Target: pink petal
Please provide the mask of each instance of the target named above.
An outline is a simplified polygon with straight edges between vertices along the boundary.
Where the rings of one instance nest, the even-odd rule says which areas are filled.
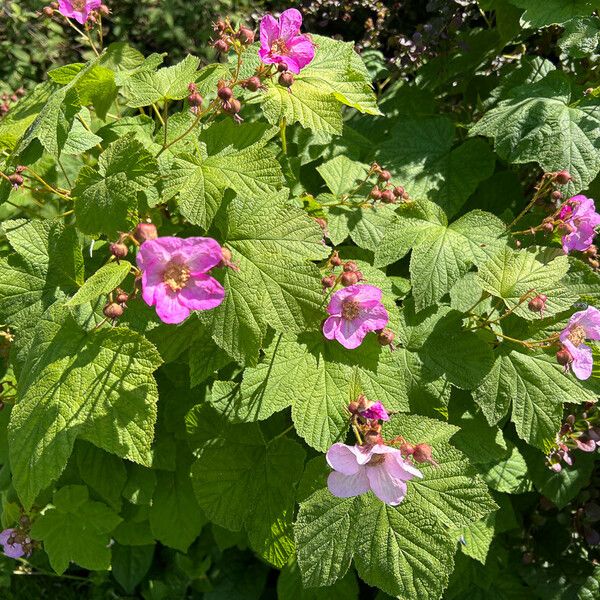
[[[336,339],[335,338],[337,331],[341,325],[342,321],[341,317],[335,316],[328,317],[323,324],[323,333],[326,338],[330,340]]]
[[[402,480],[392,476],[387,467],[387,460],[377,465],[366,467],[367,476],[369,481],[370,487],[377,497],[388,505],[395,506],[401,503],[406,494],[407,486]]]
[[[353,285],[345,288],[340,289],[333,294],[327,307],[327,312],[331,315],[341,315],[342,309],[342,304],[343,300],[350,298],[355,296],[356,292],[356,288],[360,286]]]
[[[592,350],[584,344],[580,344],[577,348],[570,341],[565,341],[564,344],[573,358],[573,362],[569,365],[576,377],[581,380],[586,380],[591,376],[593,367],[593,359]]]
[[[171,324],[175,324],[180,323],[188,317],[191,311],[189,308],[180,303],[179,292],[173,292],[167,285],[162,286],[157,286],[155,290],[154,298],[157,314],[164,323]]]
[[[0,532],[0,544],[3,545],[7,544],[8,540],[15,531],[15,529],[13,528],[9,528]]]
[[[353,447],[342,443],[334,443],[329,449],[326,455],[326,459],[330,467],[339,472],[346,475],[354,475],[360,470],[360,466],[358,462],[356,453]]]
[[[359,318],[363,323],[364,326],[368,328],[369,331],[373,331],[384,328],[387,324],[389,320],[388,312],[382,304],[379,304],[373,307],[362,311]]]
[[[270,15],[265,15],[260,23],[260,35],[261,51],[266,51],[266,53],[270,52],[271,45],[280,35],[278,21]],[[262,54],[260,58],[263,58]]]
[[[201,237],[191,237],[182,240],[181,246],[177,254],[182,257],[190,270],[193,277],[197,274],[204,273],[218,265],[222,259],[222,252],[221,247],[217,241],[211,238]]]
[[[296,71],[288,63],[288,67],[295,73],[299,73],[301,69],[308,65],[313,60],[315,53],[315,48],[313,42],[306,36],[302,35],[296,37],[287,44],[290,51],[290,57],[294,60]]]
[[[139,249],[137,259],[139,267],[143,269],[148,261],[159,261],[165,263],[169,262],[174,256],[178,254],[184,244],[184,240],[180,238],[168,236],[164,236],[151,240],[147,240],[143,242]]]
[[[350,286],[354,291],[355,299],[361,303],[365,303],[374,301],[376,302],[380,302],[382,298],[382,290],[378,287],[366,284],[359,284],[361,285]]]
[[[586,310],[575,314],[579,314],[581,315],[578,321],[581,326],[585,329],[587,338],[596,340],[600,339],[600,312],[597,308],[589,306]]]
[[[163,274],[163,270],[162,266],[158,266],[142,271],[142,297],[149,306],[153,306],[155,303],[155,297],[157,292],[157,288],[166,286],[162,278]]]
[[[365,328],[359,319],[351,321],[341,319],[341,324],[335,332],[335,339],[347,349],[355,349],[360,345],[369,331],[369,330]]]
[[[206,310],[214,308],[221,304],[225,296],[225,291],[221,284],[215,279],[209,275],[201,274],[195,276],[189,280],[186,286],[178,292],[179,297],[178,300],[181,305],[192,310]]]
[[[386,457],[386,464],[389,472],[393,477],[405,481],[409,481],[415,477],[423,478],[422,472],[403,458],[401,453],[398,449],[392,456]]]
[[[329,491],[335,496],[341,498],[346,498],[356,496],[368,492],[370,488],[369,480],[367,474],[368,467],[364,467],[353,475],[346,475],[337,471],[333,471],[329,474],[327,482]]]
[[[291,8],[280,14],[279,21],[279,35],[284,41],[288,42],[299,33],[302,23],[302,15],[297,9]]]
[[[276,64],[281,62],[281,58],[277,55],[271,55],[270,51],[261,48],[258,53],[260,58],[263,63],[268,64]]]

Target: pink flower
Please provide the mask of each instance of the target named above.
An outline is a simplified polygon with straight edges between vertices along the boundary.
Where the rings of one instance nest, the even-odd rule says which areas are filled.
[[[390,418],[384,406],[379,400],[375,402],[371,402],[369,406],[364,409],[358,411],[363,418],[370,419],[388,421]]]
[[[81,24],[85,24],[89,16],[92,11],[99,8],[101,4],[101,0],[59,0],[59,12],[65,17],[74,19]]]
[[[315,52],[313,43],[307,35],[300,35],[300,29],[302,22],[302,15],[297,9],[288,9],[282,13],[278,20],[269,15],[264,16],[260,24],[260,39],[261,47],[259,51],[259,56],[263,63],[270,64],[284,63],[290,71],[296,74],[313,60]]]
[[[19,558],[25,555],[25,552],[21,543],[17,542],[15,536],[17,530],[10,528],[3,530],[0,534],[0,543],[3,547],[3,553],[10,558]]]
[[[372,490],[379,499],[392,506],[400,504],[406,495],[407,489],[406,482],[415,477],[422,478],[422,473],[403,458],[400,450],[381,444],[358,446],[351,446],[340,443],[336,443],[330,447],[326,455],[327,462],[334,470],[328,476],[328,488],[334,496],[344,498],[356,496]]]
[[[594,200],[582,195],[577,195],[568,200],[563,206],[558,216],[564,223],[569,232],[562,237],[563,249],[565,253],[575,250],[584,251],[592,244],[595,233],[595,229],[600,223],[600,216],[595,210]]]
[[[140,247],[137,257],[137,263],[142,272],[142,296],[147,305],[156,306],[157,314],[163,322],[172,324],[181,322],[187,318],[192,310],[204,310],[211,309],[221,304],[225,295],[225,291],[219,282],[208,274],[209,270],[219,264],[223,257],[221,247],[213,238],[193,237],[185,239],[173,237],[160,237],[145,241]]]
[[[368,332],[383,329],[386,325],[389,319],[387,311],[381,302],[382,292],[379,288],[369,285],[352,285],[334,293],[326,310],[330,315],[323,324],[323,332],[326,338],[330,340],[335,339],[347,349],[353,349],[359,346]]]
[[[583,343],[586,339],[596,340],[600,340],[600,311],[593,307],[588,307],[586,310],[577,312],[572,315],[567,326],[561,333],[559,338],[563,345],[563,347],[570,355],[571,359],[565,366],[566,369],[571,368],[576,377],[582,380],[588,379],[592,374],[593,360],[592,351],[588,346]]]

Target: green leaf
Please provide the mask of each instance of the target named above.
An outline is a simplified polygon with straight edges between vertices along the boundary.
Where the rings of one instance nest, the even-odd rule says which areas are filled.
[[[527,466],[525,460],[517,447],[510,445],[510,455],[493,465],[486,465],[482,475],[487,484],[492,488],[498,491],[513,494],[523,493],[528,490],[530,485]]]
[[[153,560],[155,545],[135,546],[124,546],[120,544],[115,544],[112,548],[112,573],[115,579],[123,588],[129,594],[133,594],[136,587],[144,578],[149,570]]]
[[[182,62],[170,67],[164,67],[156,71],[145,69],[132,74],[123,83],[122,92],[127,99],[127,105],[136,108],[146,106],[165,100],[181,100],[189,95],[188,84],[196,79],[196,73],[200,60],[188,54]]]
[[[107,570],[110,565],[109,533],[120,523],[121,518],[103,503],[91,501],[86,486],[72,485],[62,488],[54,493],[53,506],[47,509],[35,521],[31,530],[32,538],[43,541],[45,549],[53,569],[59,574],[63,573],[72,561],[84,568],[92,570]]]
[[[294,552],[294,546],[291,530],[295,501],[294,485],[300,478],[303,470],[305,453],[297,443],[283,436],[266,443],[257,425],[226,427],[221,436],[208,440],[199,447],[197,460],[192,466],[192,483],[200,506],[212,521],[227,528],[237,530],[244,525],[248,532],[251,545],[264,559],[278,567],[283,566]]]
[[[495,424],[506,414],[512,402],[512,418],[519,436],[529,443],[543,449],[553,441],[560,426],[562,415],[562,403],[567,402],[593,400],[595,393],[583,385],[571,374],[565,374],[563,368],[555,362],[555,358],[541,351],[529,351],[503,343],[496,351],[494,365],[478,387],[473,392],[474,399],[481,407],[490,424]]]
[[[350,571],[341,579],[332,586],[320,588],[305,588],[302,583],[301,573],[296,562],[291,562],[282,569],[277,580],[277,594],[278,600],[358,600],[358,596],[359,590],[355,574]]]
[[[497,217],[482,211],[471,211],[449,226],[446,216],[438,206],[426,200],[400,206],[396,220],[386,228],[383,239],[375,254],[375,266],[384,266],[390,264],[403,257],[412,246],[413,250],[410,263],[411,277],[417,312],[439,301],[470,268],[473,264],[480,265],[502,244],[499,238],[503,234],[504,225]]]
[[[455,126],[446,116],[433,116],[431,117],[403,117],[393,127],[378,151],[376,159],[392,173],[394,182],[402,185],[412,197],[420,200],[426,198],[439,204],[450,217],[457,213],[480,182],[492,175],[494,169],[495,159],[489,146],[481,141],[471,140],[455,147]]]
[[[564,31],[558,43],[561,49],[573,58],[583,58],[596,52],[600,43],[600,21],[597,16],[589,17],[575,18],[567,22],[565,25]]]
[[[141,464],[150,464],[150,450],[156,413],[157,391],[152,372],[160,365],[160,357],[152,345],[135,332],[122,328],[105,328],[86,333],[80,330],[71,317],[59,314],[46,315],[39,325],[18,388],[19,401],[13,409],[9,429],[11,460],[15,487],[25,506],[31,506],[39,492],[59,476],[68,461],[76,438],[82,438],[107,451]]]
[[[339,197],[348,194],[356,188],[359,183],[365,179],[369,169],[367,165],[354,161],[343,155],[340,155],[318,166],[317,170],[334,196]]]
[[[141,143],[129,135],[115,141],[101,154],[96,168],[85,166],[80,171],[74,191],[76,196],[75,211],[78,228],[89,234],[104,233],[114,236],[118,230],[128,231],[137,218],[137,197],[153,185],[157,177],[158,166],[156,160],[144,147]]]
[[[113,291],[125,278],[128,274],[131,268],[131,264],[126,261],[111,262],[104,265],[90,277],[85,282],[77,292],[67,303],[68,306],[78,306],[94,300],[101,296]]]
[[[481,520],[463,527],[458,532],[461,537],[461,543],[460,547],[463,554],[469,556],[485,565],[489,549],[495,533],[494,527],[496,515],[492,513]]]
[[[486,113],[471,129],[471,135],[482,135],[494,138],[495,149],[502,158],[512,163],[537,162],[545,171],[568,170],[573,179],[564,189],[565,196],[570,196],[587,187],[600,171],[600,157],[597,146],[600,135],[600,102],[595,98],[585,99],[576,105],[572,104],[570,84],[565,73],[554,70],[538,82],[522,85],[511,90],[508,98]]]
[[[517,251],[505,246],[487,262],[480,266],[478,277],[480,286],[490,294],[503,299],[507,307],[520,317],[531,320],[540,318],[540,315],[529,310],[527,306],[528,302],[521,299],[526,297],[530,299],[536,294],[546,294],[547,298],[544,316],[551,316],[569,309],[578,297],[561,284],[570,267],[568,257],[557,250],[547,248],[540,251],[535,248]]]
[[[233,260],[240,270],[227,269],[223,283],[228,292],[224,302],[205,317],[213,332],[213,338],[227,353],[240,362],[255,363],[268,325],[280,332],[300,331],[317,324],[323,313],[323,296],[319,270],[311,261],[325,258],[328,254],[322,243],[321,228],[301,210],[287,205],[284,192],[270,198],[268,203],[258,199],[237,197],[231,201],[219,223],[227,245],[232,250]]]
[[[591,14],[593,11],[598,9],[598,2],[594,0],[510,0],[510,2],[518,7],[526,9],[521,18],[521,22],[522,26],[530,28],[539,28],[555,24],[562,24],[578,16]]]

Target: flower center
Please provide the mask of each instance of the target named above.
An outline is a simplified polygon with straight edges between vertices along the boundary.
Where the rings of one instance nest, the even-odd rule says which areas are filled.
[[[71,4],[72,4],[73,9],[78,12],[82,12],[85,10],[86,6],[86,0],[72,0]]]
[[[360,304],[355,300],[347,299],[342,302],[342,318],[346,320],[354,320],[359,316],[360,312]]]
[[[162,277],[164,282],[168,285],[173,292],[179,291],[184,288],[190,278],[190,269],[184,264],[180,262],[172,261],[167,265]]]
[[[376,466],[384,462],[385,460],[385,454],[373,454],[371,458],[367,464],[367,466]]]
[[[578,325],[571,329],[568,335],[568,338],[572,343],[575,347],[577,347],[586,340],[586,331],[582,326]]]
[[[289,53],[289,49],[286,43],[282,38],[278,38],[271,44],[271,48],[270,50],[272,54],[286,55]]]

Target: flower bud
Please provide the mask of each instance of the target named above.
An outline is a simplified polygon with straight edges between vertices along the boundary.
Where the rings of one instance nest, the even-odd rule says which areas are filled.
[[[16,91],[15,89],[15,94],[19,97],[23,97],[26,93],[25,89],[23,87],[19,87]]]
[[[341,282],[343,286],[350,286],[356,284],[359,280],[358,276],[356,272],[343,272],[341,276]]]
[[[19,174],[25,171],[26,169],[26,167],[22,165],[17,165],[15,168],[15,173]]]
[[[584,254],[589,257],[593,257],[597,256],[597,246],[593,244],[592,243],[584,252]]]
[[[17,102],[18,100],[18,96],[16,94],[12,94],[10,97],[11,102]]]
[[[376,186],[374,186],[369,195],[373,200],[377,200],[381,199],[382,193],[380,189]]]
[[[336,266],[340,266],[342,263],[341,257],[340,259],[337,249],[336,251],[334,251],[329,259],[330,264],[335,267]]]
[[[557,183],[561,185],[565,185],[570,182],[572,178],[570,174],[567,170],[562,170],[560,171],[559,171],[554,174],[554,178]]]
[[[364,276],[363,276],[362,272],[357,270],[355,273],[357,277],[358,282],[365,280]]]
[[[108,6],[104,4],[101,4],[98,10],[99,14],[103,16],[108,16],[110,13],[111,12]]]
[[[14,173],[9,176],[8,177],[9,182],[11,183],[14,189],[16,189],[21,185],[22,185],[24,181],[23,176],[17,173]]]
[[[558,363],[562,366],[567,366],[571,363],[573,359],[569,351],[564,347],[563,347],[557,351],[556,355],[556,359]]]
[[[294,79],[293,74],[288,71],[284,71],[286,72],[281,73],[278,79],[279,84],[284,87],[289,88],[293,85],[294,81]]]
[[[380,331],[379,331],[377,335],[377,339],[380,345],[385,346],[393,344],[395,336],[394,332],[390,329],[386,327]]]
[[[592,259],[588,259],[588,263],[593,269],[597,269],[600,268],[600,263],[598,260]]]
[[[54,13],[54,9],[50,6],[44,6],[42,10],[43,14],[48,17],[52,17]]]
[[[242,41],[243,43],[250,44],[254,43],[255,36],[254,32],[246,26],[242,25],[238,31],[238,36]]]
[[[223,267],[230,268],[235,271],[239,271],[239,267],[233,262],[233,258],[231,250],[224,246],[221,249],[222,258],[218,266]]]
[[[347,261],[343,266],[343,270],[346,272],[354,272],[358,270],[358,268],[357,264],[353,261]]]
[[[59,3],[57,1],[53,1],[50,3],[50,7],[54,9],[54,10],[58,10],[59,8]]]
[[[402,198],[405,200],[409,200],[410,198],[409,193],[405,191],[402,195]]]
[[[217,95],[223,102],[226,102],[230,100],[233,96],[233,92],[230,87],[226,86],[227,85],[223,85],[218,88]]]
[[[383,444],[384,442],[381,435],[378,431],[373,429],[368,431],[364,435],[364,440],[366,444],[370,445]]]
[[[188,85],[188,90],[190,93],[191,94],[195,93],[197,90],[197,86],[195,82],[190,82]]]
[[[324,276],[321,281],[324,288],[331,288],[335,286],[336,280],[337,279],[335,275],[330,275],[328,276]]]
[[[188,101],[191,107],[199,107],[201,106],[203,102],[203,98],[202,97],[199,93],[195,92],[188,96]]]
[[[542,224],[542,230],[547,233],[552,233],[554,229],[554,226],[552,222],[548,221]]]
[[[544,294],[537,295],[529,301],[528,306],[529,310],[533,312],[538,312],[542,315],[546,306],[547,296]]]
[[[359,410],[359,403],[356,401],[351,401],[348,405],[347,410],[352,414],[356,414]]]
[[[416,445],[414,449],[413,455],[413,459],[418,463],[425,463],[436,464],[432,457],[432,449],[428,444],[422,443]]]
[[[286,64],[282,62],[281,62],[277,64],[277,71],[281,73],[282,73],[288,70],[288,68]]]
[[[392,177],[390,172],[387,170],[382,170],[379,174],[379,179],[386,182],[390,181],[391,177]]]
[[[262,88],[262,84],[260,78],[256,76],[251,77],[241,84],[243,88],[247,89],[251,91],[255,92]]]
[[[393,192],[396,197],[402,197],[405,193],[405,189],[401,186],[396,186],[393,188]]]
[[[120,304],[124,304],[129,300],[129,296],[127,293],[120,289],[118,289],[117,292],[116,298],[116,302]]]
[[[551,196],[553,200],[561,200],[563,196],[562,192],[558,190],[556,190],[552,192]]]
[[[9,112],[10,108],[8,104],[6,102],[1,104],[0,105],[0,116],[4,116],[5,115]]]
[[[213,44],[214,49],[218,51],[219,52],[224,53],[228,51],[229,49],[229,44],[223,39],[217,39]]]
[[[213,22],[213,30],[216,32],[222,33],[224,32],[226,28],[226,24],[222,19],[218,19],[214,24]]]
[[[410,456],[414,454],[415,448],[413,445],[407,442],[405,442],[401,444],[400,448],[399,448],[402,454],[406,457]]]
[[[140,244],[148,240],[153,240],[158,238],[158,234],[157,229],[155,225],[151,223],[143,222],[145,223],[139,223],[136,227],[133,234],[134,237]]]
[[[396,197],[393,191],[394,190],[387,189],[382,192],[381,196],[381,200],[385,203],[390,204],[388,203],[393,203],[396,201]]]
[[[103,312],[106,317],[110,319],[116,319],[122,316],[124,312],[124,307],[119,304],[115,302],[111,302],[104,307]]]
[[[237,116],[241,109],[241,104],[239,100],[233,97],[230,101],[223,103],[223,110],[229,114]]]
[[[110,251],[117,260],[121,259],[126,257],[128,253],[128,247],[124,243],[120,242],[112,243],[109,247]]]

